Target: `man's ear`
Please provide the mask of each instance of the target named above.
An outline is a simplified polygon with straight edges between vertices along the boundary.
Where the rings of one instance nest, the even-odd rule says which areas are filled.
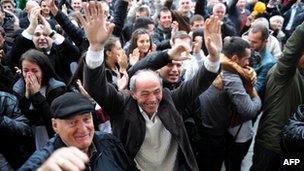
[[[232,61],[237,62],[238,60],[238,56],[237,55],[233,55],[231,58]]]
[[[58,132],[58,124],[56,119],[54,118],[52,118],[52,125],[53,129],[57,134]]]
[[[131,91],[131,95],[134,100],[137,100],[137,96],[136,96],[135,92]]]
[[[106,53],[107,56],[110,56],[111,54],[111,52],[107,50]]]

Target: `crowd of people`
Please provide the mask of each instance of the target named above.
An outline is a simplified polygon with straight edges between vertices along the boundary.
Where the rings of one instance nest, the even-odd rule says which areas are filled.
[[[254,123],[258,124],[254,144],[251,171],[304,170],[304,22],[304,4],[299,0],[272,0],[266,1],[226,0],[107,0],[93,1],[71,0],[27,0],[24,8],[20,7],[21,2],[12,0],[1,0],[0,19],[0,136],[0,170],[38,170],[42,171],[59,170],[200,170],[220,171],[223,167],[228,171],[241,171],[241,164],[253,141]],[[297,159],[298,163],[293,165],[285,161]]]

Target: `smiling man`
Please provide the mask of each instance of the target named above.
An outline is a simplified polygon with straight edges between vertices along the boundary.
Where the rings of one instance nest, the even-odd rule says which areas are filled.
[[[94,112],[94,107],[90,100],[80,94],[69,92],[57,98],[52,102],[51,111],[53,113],[52,124],[54,130],[57,134],[53,137],[41,151],[36,151],[23,166],[20,170],[35,170],[40,167],[38,170],[60,170],[75,170],[75,168],[85,169],[82,167],[90,168],[93,170],[127,170],[131,169],[131,164],[125,152],[121,143],[112,135],[94,131],[92,112]],[[63,147],[77,147],[75,148],[66,148],[60,149]]]
[[[219,53],[222,47],[220,29],[220,23],[216,18],[212,17],[206,21],[205,34],[208,44],[209,55],[205,61],[200,67],[193,79],[189,80],[173,91],[163,88],[160,77],[154,72],[150,70],[143,70],[139,71],[132,76],[130,82],[130,91],[118,91],[106,81],[104,58],[104,45],[110,35],[113,28],[111,24],[107,25],[103,15],[103,10],[98,2],[91,1],[84,7],[85,14],[90,20],[81,18],[90,46],[85,58],[84,77],[84,81],[85,87],[92,96],[105,110],[109,114],[113,130],[113,134],[120,138],[130,159],[135,160],[138,170],[199,170],[193,152],[191,148],[182,118],[181,110],[189,103],[195,100],[202,92],[208,88],[217,75],[220,67],[219,58]],[[189,46],[180,44],[164,53],[164,61],[168,61],[175,60],[179,61],[188,58],[180,55],[183,52],[190,51]]]

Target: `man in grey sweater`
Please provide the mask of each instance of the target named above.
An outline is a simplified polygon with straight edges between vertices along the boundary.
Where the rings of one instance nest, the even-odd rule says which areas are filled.
[[[244,40],[238,37],[232,37],[229,39],[224,41],[223,52],[224,55],[221,56],[222,68],[222,73],[206,91],[199,96],[200,104],[199,108],[194,116],[198,129],[199,138],[195,140],[194,148],[198,151],[197,160],[198,161],[200,170],[221,170],[222,162],[223,162],[226,148],[227,136],[227,130],[230,125],[231,126],[233,118],[238,118],[239,122],[235,124],[252,119],[257,115],[261,107],[261,101],[253,85],[255,75],[253,69],[248,69],[250,54],[251,54],[250,45]]]

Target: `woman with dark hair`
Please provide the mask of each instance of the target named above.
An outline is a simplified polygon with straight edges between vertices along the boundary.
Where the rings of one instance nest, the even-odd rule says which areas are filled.
[[[112,83],[118,90],[122,90],[126,88],[127,84],[127,73],[126,71],[128,64],[127,58],[125,53],[119,40],[119,38],[112,36],[111,36],[106,43],[104,49],[105,64],[106,66],[107,78],[108,82]]]
[[[104,48],[104,56],[105,60],[106,72],[108,82],[115,86],[118,90],[121,90],[126,88],[128,82],[127,77],[128,79],[126,70],[128,66],[128,63],[127,58],[120,42],[119,38],[114,36],[111,36],[107,41]],[[79,59],[77,68],[70,81],[67,87],[74,89],[79,87],[78,83],[77,83],[79,79],[82,83],[83,81],[83,72],[84,58],[86,55],[86,53],[83,53]]]
[[[57,97],[64,93],[66,88],[65,84],[59,80],[47,56],[41,52],[33,49],[29,50],[22,55],[20,60],[20,64],[22,72],[22,76],[14,85],[13,89],[19,100],[19,106],[23,114],[30,120],[35,138],[36,149],[41,149],[45,145],[46,141],[54,135],[54,132],[52,128],[51,121],[50,105],[53,100]]]
[[[130,46],[127,49],[127,56],[129,57],[129,61],[130,65],[134,65],[137,61],[144,58],[153,48],[152,38],[148,32],[144,29],[140,29],[142,28],[135,30],[132,35],[130,42]]]

